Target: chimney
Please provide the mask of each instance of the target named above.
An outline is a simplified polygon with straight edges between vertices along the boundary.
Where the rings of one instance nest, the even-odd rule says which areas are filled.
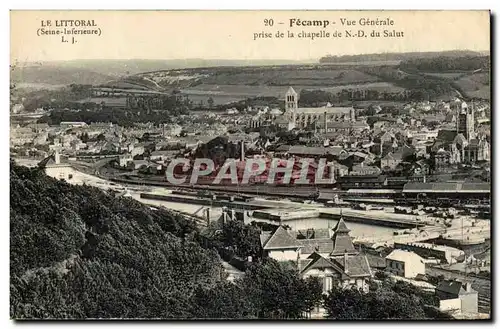
[[[210,208],[206,208],[206,217],[207,223],[209,226],[210,222],[210,218],[211,212]]]
[[[227,214],[227,207],[223,206],[225,207],[222,207],[222,212],[221,216],[222,220],[222,224],[224,225],[226,224]]]
[[[297,264],[297,268],[299,273],[300,273],[302,269],[301,266],[300,259],[300,255],[297,251],[297,259],[296,257]]]
[[[241,149],[240,160],[243,161],[245,160],[245,155],[244,142],[245,141],[241,140]]]
[[[345,252],[344,257],[344,272],[347,273],[348,273],[348,256],[347,252]]]
[[[58,149],[56,149],[54,159],[56,164],[60,164],[60,154]]]

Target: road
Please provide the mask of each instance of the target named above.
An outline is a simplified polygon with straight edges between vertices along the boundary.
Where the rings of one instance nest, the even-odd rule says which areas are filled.
[[[471,283],[474,290],[478,291],[478,306],[479,312],[484,313],[490,313],[491,305],[490,299],[491,299],[491,280],[476,277],[468,276],[465,281]],[[436,276],[443,275],[445,279],[458,279],[464,282],[464,276],[459,274],[442,269],[434,267],[426,267],[426,275]]]

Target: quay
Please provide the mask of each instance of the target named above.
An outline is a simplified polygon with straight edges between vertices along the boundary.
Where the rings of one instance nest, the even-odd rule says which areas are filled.
[[[246,201],[231,200],[226,198],[220,199],[215,195],[211,198],[197,197],[177,194],[141,193],[139,198],[165,201],[169,202],[186,203],[212,207],[224,207],[238,211],[249,211],[252,217],[259,219],[265,219],[286,225],[286,221],[301,218],[316,218],[339,219],[341,215],[341,208],[335,208],[325,207],[319,204],[304,204],[293,202],[261,200],[257,199]],[[425,226],[425,224],[417,221],[413,216],[376,211],[348,210],[343,209],[342,215],[346,221],[398,228],[404,229],[409,228],[417,228]]]

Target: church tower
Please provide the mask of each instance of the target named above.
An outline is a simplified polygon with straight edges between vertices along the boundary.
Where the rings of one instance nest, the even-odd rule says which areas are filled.
[[[294,89],[290,86],[289,88],[285,95],[285,113],[290,113],[291,115],[291,120],[294,124],[296,121],[296,110],[298,107],[298,96]]]
[[[474,113],[474,104],[470,107],[464,102],[460,102],[462,103],[457,104],[457,110],[456,108],[457,113],[456,118],[456,130],[457,134],[463,134],[467,141],[475,138],[475,131],[474,126],[475,122]]]

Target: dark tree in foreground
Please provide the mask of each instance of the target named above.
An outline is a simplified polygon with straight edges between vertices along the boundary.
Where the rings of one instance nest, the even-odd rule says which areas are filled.
[[[300,318],[314,306],[313,304],[321,300],[321,289],[317,289],[320,285],[301,279],[294,265],[287,263],[281,263],[271,259],[267,259],[261,264],[252,264],[243,279],[240,283],[246,293],[253,301],[258,311],[258,318],[273,318],[277,319],[292,318]]]
[[[438,302],[433,294],[425,292],[418,288],[408,283],[403,282],[389,283],[387,282],[375,290],[367,293],[362,292],[356,289],[334,289],[327,294],[324,299],[324,305],[328,318],[348,320],[365,319],[424,319],[447,318],[445,314],[436,310],[433,306],[436,306]]]

